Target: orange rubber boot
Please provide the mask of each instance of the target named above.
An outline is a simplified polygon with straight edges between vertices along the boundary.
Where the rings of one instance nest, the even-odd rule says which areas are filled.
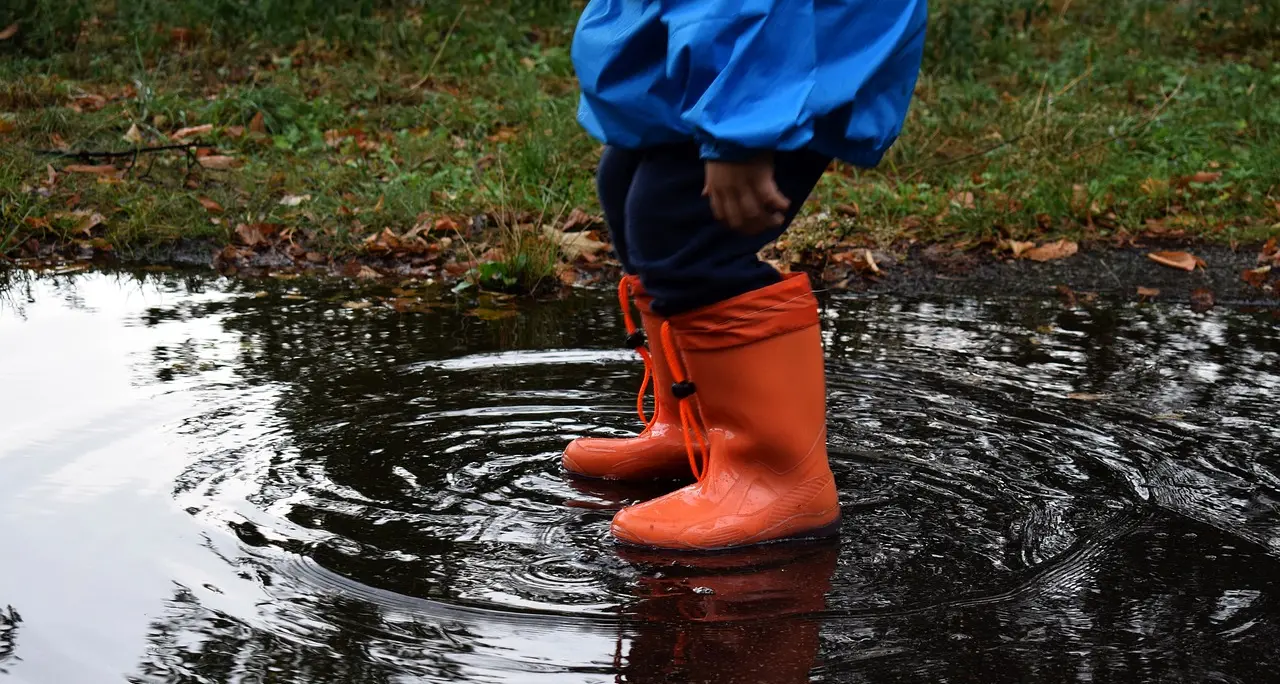
[[[685,435],[687,452],[698,482],[665,496],[618,512],[611,527],[617,540],[639,546],[687,550],[723,549],[785,539],[828,536],[838,533],[840,513],[834,479],[827,461],[824,364],[816,299],[804,274],[791,274],[777,284],[670,319],[664,327],[663,336]]]
[[[620,298],[628,333],[628,345],[636,349],[646,363],[646,371],[637,402],[637,410],[647,427],[640,435],[630,438],[581,438],[569,443],[561,462],[566,470],[579,476],[618,480],[627,480],[688,478],[691,474],[679,417],[678,404],[671,391],[673,381],[661,340],[662,320],[649,308],[653,298],[644,293],[637,277],[626,276],[620,286]],[[651,378],[654,385],[655,405],[652,419],[645,416],[643,405],[645,391]],[[629,293],[634,293],[643,326],[643,335],[634,324],[630,310]]]

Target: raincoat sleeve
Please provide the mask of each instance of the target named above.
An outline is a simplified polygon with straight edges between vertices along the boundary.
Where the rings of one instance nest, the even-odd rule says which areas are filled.
[[[907,94],[894,100],[892,115],[902,115],[915,75],[914,71],[882,67],[897,60],[905,37],[922,32],[923,0],[661,0],[668,29],[667,77],[682,86],[680,117],[700,144],[703,159],[733,161],[751,157],[762,150],[791,150],[807,146],[815,137],[815,126],[828,136],[832,122],[822,120],[830,114],[858,119],[855,110],[883,109],[883,103],[864,101],[868,90],[878,90],[885,79],[894,81],[893,89]],[[868,122],[846,121],[841,130],[856,129]],[[875,79],[874,89],[865,87]]]

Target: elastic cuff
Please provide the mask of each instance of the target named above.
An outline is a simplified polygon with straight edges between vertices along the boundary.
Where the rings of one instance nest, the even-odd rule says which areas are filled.
[[[706,161],[715,161],[732,163],[749,161],[760,155],[764,151],[740,146],[733,143],[706,138],[699,139],[701,158]]]

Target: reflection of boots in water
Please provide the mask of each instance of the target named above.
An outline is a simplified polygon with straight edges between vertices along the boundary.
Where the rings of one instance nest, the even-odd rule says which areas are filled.
[[[627,438],[579,438],[570,443],[563,454],[562,463],[567,471],[578,476],[616,480],[644,480],[689,477],[690,473],[676,400],[672,393],[672,379],[660,337],[662,321],[650,308],[651,298],[645,295],[637,277],[625,276],[619,286],[620,301],[628,333],[627,346],[639,353],[645,364],[645,375],[637,401],[637,410],[647,427],[638,436]],[[655,395],[654,412],[651,418],[645,414],[643,403],[646,390],[652,382]],[[635,327],[630,309],[632,292],[641,313],[642,328]]]
[[[706,557],[659,556],[652,552],[619,551],[625,560],[654,564],[638,582],[639,599],[627,608],[634,618],[620,644],[619,682],[806,683],[819,646],[819,613],[825,609],[825,600],[837,562],[839,547],[828,542],[801,545],[776,545]]]

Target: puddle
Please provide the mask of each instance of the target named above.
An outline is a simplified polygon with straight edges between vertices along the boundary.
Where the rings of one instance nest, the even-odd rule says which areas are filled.
[[[662,489],[574,481],[559,471],[558,453],[574,436],[634,431],[638,363],[619,347],[621,325],[608,292],[527,307],[511,317],[477,317],[453,306],[348,308],[352,297],[335,284],[247,283],[178,273],[86,274],[37,279],[0,275],[0,494],[0,682],[850,682],[1265,681],[1280,664],[1274,645],[1280,640],[1280,331],[1277,312],[1103,303],[1068,311],[1054,299],[911,299],[843,295],[823,301],[828,362],[830,447],[845,514],[838,543],[787,545],[703,557],[629,553],[609,543],[612,512]]]

